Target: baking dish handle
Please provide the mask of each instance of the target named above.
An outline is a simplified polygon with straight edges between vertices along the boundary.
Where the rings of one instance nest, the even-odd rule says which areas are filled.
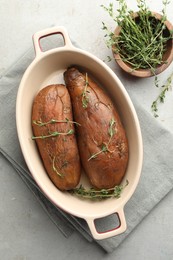
[[[72,43],[70,39],[67,31],[65,27],[61,26],[56,26],[58,27],[53,27],[49,28],[36,32],[33,36],[33,42],[35,50],[36,56],[36,57],[41,55],[43,52],[40,44],[40,40],[45,37],[57,34],[61,34],[64,40],[64,45],[69,47],[73,47]]]
[[[94,239],[99,240],[109,238],[118,235],[126,231],[127,226],[124,213],[124,209],[121,209],[116,212],[116,213],[118,217],[119,221],[119,226],[113,229],[102,232],[98,232],[95,225],[94,221],[95,220],[91,218],[85,219],[88,225]]]

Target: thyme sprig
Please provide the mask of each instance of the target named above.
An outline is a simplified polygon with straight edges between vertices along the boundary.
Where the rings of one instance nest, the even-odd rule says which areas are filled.
[[[105,189],[97,190],[93,188],[91,188],[87,189],[82,186],[84,185],[79,185],[81,186],[72,190],[70,190],[70,194],[71,193],[77,196],[87,199],[98,199],[98,200],[110,198],[120,198],[121,194],[125,187],[129,184],[128,180],[125,181],[127,182],[123,185],[117,185],[114,187],[109,189]]]
[[[85,78],[85,82],[84,89],[82,93],[82,104],[83,108],[87,108],[88,106],[89,99],[87,95],[87,93],[89,93],[89,90],[88,92],[87,87],[89,86],[88,78],[88,74],[86,72]]]
[[[52,161],[52,165],[53,171],[55,171],[58,176],[63,177],[63,174],[59,172],[55,166],[55,160],[56,158],[55,155]]]
[[[74,134],[74,130],[72,129],[71,129],[66,132],[61,132],[55,131],[47,135],[36,136],[32,136],[33,141],[35,139],[43,139],[47,138],[54,137],[61,135],[70,135]]]
[[[150,69],[153,75],[155,75],[155,71],[157,66],[165,62],[163,59],[163,55],[166,49],[166,44],[168,40],[172,38],[172,32],[166,32],[165,30],[166,28],[164,23],[167,19],[166,14],[166,7],[169,2],[168,0],[163,0],[163,5],[162,16],[161,20],[157,20],[152,14],[148,8],[146,4],[145,0],[137,0],[138,13],[139,17],[134,19],[134,12],[131,10],[129,10],[125,0],[117,0],[119,3],[118,15],[115,15],[113,9],[113,5],[111,2],[108,7],[102,6],[109,14],[113,19],[121,28],[121,33],[117,36],[103,23],[103,27],[102,29],[106,31],[106,35],[107,39],[106,43],[109,48],[111,47],[115,53],[118,53],[123,61],[130,64],[132,66],[132,70],[141,68],[142,69]]]
[[[108,145],[115,134],[116,133],[116,129],[115,126],[116,122],[114,118],[113,117],[110,121],[109,126],[108,133],[110,137],[109,142],[108,140]]]
[[[161,92],[158,96],[153,102],[151,106],[151,109],[154,114],[155,117],[158,117],[158,103],[164,103],[166,96],[166,92],[170,90],[172,86],[173,74],[173,72],[167,79],[166,84],[162,86],[162,88]]]
[[[114,118],[111,118],[110,123],[109,121],[109,126],[108,133],[109,137],[110,137],[107,143],[105,144],[106,143],[102,143],[100,151],[97,152],[91,155],[88,159],[89,162],[90,160],[95,158],[100,154],[104,152],[110,151],[109,149],[109,145],[112,139],[116,132],[116,130],[115,126],[116,122]]]
[[[41,120],[33,120],[33,124],[34,124],[41,127],[42,126],[44,126],[48,124],[62,123],[66,123],[75,124],[80,126],[80,124],[78,122],[72,121],[67,118],[64,119],[66,120],[62,120],[52,119],[46,122],[42,122]]]
[[[88,159],[89,162],[90,160],[95,158],[100,154],[104,152],[108,151],[108,149],[107,145],[103,144],[102,143],[101,150],[91,155]]]

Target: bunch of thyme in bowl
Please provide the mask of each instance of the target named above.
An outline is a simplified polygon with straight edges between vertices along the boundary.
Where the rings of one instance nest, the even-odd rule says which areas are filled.
[[[146,0],[136,0],[138,9],[138,11],[136,12],[129,10],[125,0],[117,0],[119,7],[117,10],[118,15],[114,13],[113,3],[110,3],[108,7],[101,5],[106,10],[117,25],[116,29],[112,32],[103,21],[103,25],[102,29],[106,32],[105,36],[107,39],[106,43],[108,48],[112,48],[114,58],[118,65],[126,72],[138,77],[149,77],[154,76],[154,85],[159,88],[159,83],[157,75],[165,70],[171,63],[173,59],[173,26],[167,19],[166,8],[169,3],[169,0],[162,0],[163,6],[162,13],[151,12],[146,4]],[[156,118],[158,115],[158,103],[164,103],[165,95],[170,88],[173,76],[171,75],[167,80],[165,86],[162,86],[160,94],[157,99],[152,102],[151,109]],[[110,61],[112,59],[108,57]]]
[[[114,58],[121,68],[127,72],[133,75],[140,77],[147,77],[159,74],[169,66],[173,59],[173,43],[172,39],[173,31],[173,26],[167,20],[166,11],[166,7],[168,4],[168,0],[163,0],[163,6],[162,15],[150,11],[146,4],[145,0],[137,0],[138,11],[136,12],[129,10],[125,0],[117,0],[119,3],[119,9],[117,9],[118,15],[115,15],[113,8],[113,4],[111,2],[108,7],[101,6],[106,10],[116,23],[118,25],[114,32],[110,31],[103,21],[103,27],[102,29],[106,31],[105,37],[107,37],[107,46],[112,48]]]

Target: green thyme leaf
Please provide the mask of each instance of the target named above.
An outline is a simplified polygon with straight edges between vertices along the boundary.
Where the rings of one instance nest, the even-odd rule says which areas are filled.
[[[115,129],[114,126],[116,122],[114,118],[112,118],[110,122],[109,128],[108,132],[111,138],[113,137],[115,133]]]

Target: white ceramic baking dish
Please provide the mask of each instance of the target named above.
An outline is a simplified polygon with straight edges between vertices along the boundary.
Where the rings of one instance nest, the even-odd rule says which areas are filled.
[[[21,81],[17,96],[16,111],[17,131],[22,151],[28,167],[34,179],[44,193],[52,203],[70,214],[85,219],[94,238],[99,240],[118,235],[126,230],[126,221],[123,208],[134,192],[139,180],[141,172],[143,156],[143,150],[141,132],[139,122],[133,105],[124,87],[114,72],[102,61],[88,52],[73,46],[66,30],[64,27],[53,27],[36,33],[33,37],[33,41],[36,53],[36,57],[26,71]],[[61,192],[56,188],[49,178],[44,168],[35,143],[31,138],[33,134],[31,124],[31,112],[33,100],[38,91],[47,85],[53,83],[64,83],[63,78],[63,72],[72,64],[78,65],[84,68],[91,73],[107,92],[115,103],[123,122],[127,134],[129,145],[129,159],[128,166],[123,183],[128,179],[129,183],[122,193],[119,199],[114,198],[101,201],[94,201],[81,199],[67,192]],[[42,38],[54,34],[60,34],[64,40],[64,46],[56,48],[43,52],[39,42]],[[114,214],[117,214],[119,221],[119,225],[112,229],[100,232],[96,228],[95,220],[101,218]],[[81,182],[87,185],[82,177]]]

